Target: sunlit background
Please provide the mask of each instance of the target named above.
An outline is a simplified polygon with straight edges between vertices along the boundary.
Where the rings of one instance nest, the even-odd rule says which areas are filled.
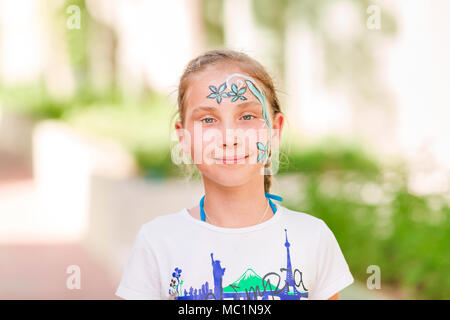
[[[171,148],[175,145],[172,116],[176,111],[177,82],[188,61],[208,49],[229,48],[245,52],[265,65],[274,80],[288,122],[283,133],[279,167],[271,191],[284,197],[283,205],[324,219],[335,234],[356,281],[341,292],[341,299],[450,299],[450,90],[450,2],[445,0],[366,1],[362,0],[163,0],[89,0],[67,1],[0,0],[0,299],[113,299],[139,226],[155,217],[197,205],[204,191],[198,175],[186,180],[185,170],[171,162]],[[378,267],[381,287],[374,287],[373,272]]]

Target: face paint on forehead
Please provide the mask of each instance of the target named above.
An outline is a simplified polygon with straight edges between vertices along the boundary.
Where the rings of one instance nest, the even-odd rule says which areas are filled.
[[[214,85],[210,85],[209,88],[212,92],[206,98],[216,99],[217,103],[220,104],[223,98],[231,98],[231,102],[234,102],[238,100],[248,100],[244,95],[247,91],[247,88],[259,101],[262,107],[262,114],[264,119],[263,128],[265,124],[269,129],[269,137],[271,137],[272,130],[271,126],[270,115],[268,118],[266,94],[253,78],[239,73],[234,73],[227,76],[226,80],[218,88]],[[257,162],[263,162],[267,158],[270,147],[270,138],[265,145],[259,141],[256,144],[257,149],[261,151],[258,155]],[[238,78],[230,85],[230,83],[233,78]],[[226,88],[231,88],[230,91],[226,92]]]

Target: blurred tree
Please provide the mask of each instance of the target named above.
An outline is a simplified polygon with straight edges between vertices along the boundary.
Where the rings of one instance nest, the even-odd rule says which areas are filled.
[[[337,76],[341,77],[345,71],[347,66],[354,66],[350,70],[350,74],[354,74],[354,69],[370,71],[373,66],[373,56],[369,48],[373,46],[377,36],[393,35],[396,29],[395,21],[393,17],[386,8],[382,8],[382,17],[383,25],[379,33],[375,33],[372,37],[366,31],[366,20],[368,17],[367,8],[374,4],[373,1],[363,0],[343,0],[339,1],[323,0],[281,0],[277,1],[265,0],[253,0],[254,13],[258,23],[271,29],[277,34],[277,53],[280,68],[284,70],[286,66],[284,65],[286,33],[287,27],[290,19],[301,21],[313,31],[321,41],[326,49],[326,58],[328,75],[334,79]],[[329,12],[334,6],[347,4],[349,8],[353,7],[358,16],[359,23],[354,37],[349,39],[334,39],[330,32],[330,15],[337,15],[341,13],[337,12]],[[358,58],[356,61],[364,61],[356,64],[353,58]],[[348,50],[349,48],[357,50]]]

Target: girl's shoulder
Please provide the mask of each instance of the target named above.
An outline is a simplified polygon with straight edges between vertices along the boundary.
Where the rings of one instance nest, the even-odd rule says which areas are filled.
[[[146,222],[143,223],[139,228],[136,237],[135,242],[146,247],[152,247],[163,241],[163,242],[170,238],[179,231],[179,225],[178,221],[181,219],[185,209],[183,209],[178,211],[167,214],[160,215],[152,218]]]
[[[185,208],[182,209],[171,213],[170,213],[157,216],[146,222],[142,225],[141,229],[146,230],[164,230],[164,229],[173,227],[182,219],[185,214]]]
[[[304,226],[313,227],[311,226],[322,227],[325,222],[320,218],[309,213],[301,211],[296,211],[285,207],[281,207],[283,212],[284,217],[290,221],[294,222],[299,223]]]

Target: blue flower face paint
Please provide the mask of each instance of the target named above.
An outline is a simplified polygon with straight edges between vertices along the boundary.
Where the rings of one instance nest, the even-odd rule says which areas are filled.
[[[242,95],[246,92],[246,88],[245,87],[238,90],[238,87],[233,82],[231,90],[233,90],[227,94],[230,98],[231,96],[233,97],[231,101],[232,102],[234,102],[239,99],[243,100],[247,100],[247,98],[243,96]]]
[[[251,77],[239,73],[235,73],[228,76],[225,82],[221,84],[218,89],[215,85],[210,85],[209,88],[212,92],[206,98],[215,99],[219,105],[224,98],[231,98],[231,103],[240,100],[248,100],[244,95],[247,91],[247,89],[257,98],[261,105],[264,124],[269,128],[270,137],[272,136],[272,128],[270,118],[268,115],[266,94]],[[265,163],[263,162],[268,159],[268,155],[270,148],[270,138],[264,146],[264,144],[257,141],[256,146],[259,151],[257,162]],[[230,84],[231,80],[237,78],[235,83]],[[232,88],[228,92],[224,91],[228,88]],[[240,80],[244,78],[244,83]]]
[[[228,94],[224,92],[224,91],[227,87],[226,83],[221,84],[218,90],[215,86],[210,85],[209,88],[212,92],[211,94],[206,97],[209,98],[213,98],[218,100],[216,101],[220,104],[222,100],[222,98],[227,98],[228,96]]]

